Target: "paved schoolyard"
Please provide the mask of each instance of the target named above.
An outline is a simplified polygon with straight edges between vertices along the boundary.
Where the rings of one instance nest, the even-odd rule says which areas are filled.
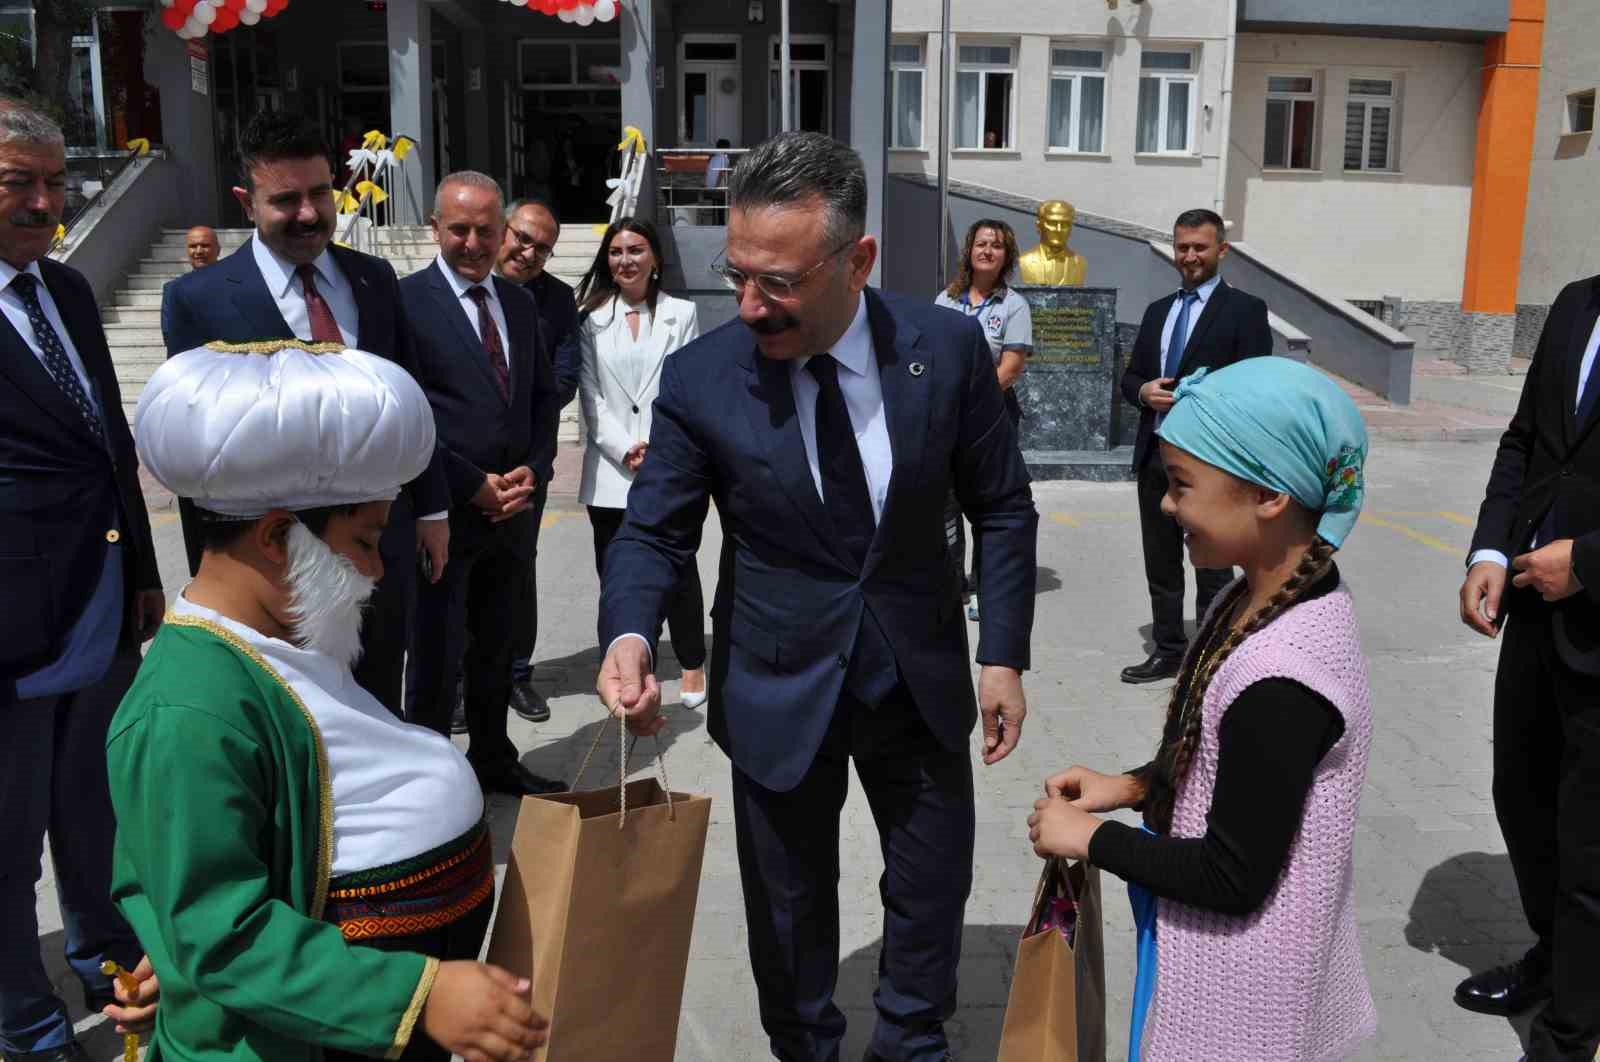
[[[1452,987],[1468,970],[1515,955],[1528,942],[1489,797],[1489,719],[1495,646],[1468,633],[1454,617],[1462,559],[1493,451],[1493,443],[1407,443],[1379,440],[1371,461],[1369,511],[1339,561],[1358,601],[1372,677],[1376,734],[1357,848],[1356,884],[1366,965],[1380,1011],[1380,1034],[1361,1059],[1515,1059],[1526,1025],[1459,1012],[1449,1000]],[[1075,761],[1115,769],[1143,762],[1153,748],[1164,702],[1162,689],[1121,685],[1117,671],[1144,656],[1143,629],[1148,623],[1133,491],[1128,485],[1046,484],[1036,489],[1041,514],[1039,593],[1032,672],[1025,677],[1031,711],[1018,752],[994,768],[977,767],[978,832],[975,886],[968,912],[959,1012],[950,1027],[957,1059],[992,1061],[1010,978],[1011,950],[1039,867],[1025,840],[1024,819],[1043,775]],[[725,759],[706,738],[702,713],[676,712],[667,757],[674,787],[710,793],[714,804],[679,1039],[681,1062],[745,1062],[766,1057],[746,955]],[[537,677],[555,709],[552,721],[536,727],[511,717],[511,731],[533,770],[570,777],[601,715],[592,694],[596,589],[587,519],[569,494],[552,497],[541,542],[541,628]],[[856,786],[845,813],[842,966],[838,998],[851,1020],[843,1059],[859,1059],[869,1034],[880,924],[876,880],[882,866],[869,814]],[[1118,881],[1105,878],[1110,1057],[1124,1058],[1132,954],[1130,920]],[[181,586],[182,557],[175,512],[154,513],[169,592]],[[54,889],[48,870],[37,897],[44,944],[64,984]],[[491,808],[503,860],[517,805],[496,797]],[[117,1057],[117,1040],[88,1018],[83,1025],[97,1059]],[[700,555],[709,596],[719,543],[713,522]],[[664,652],[663,675],[677,675],[670,654]],[[640,756],[634,776],[650,769]]]

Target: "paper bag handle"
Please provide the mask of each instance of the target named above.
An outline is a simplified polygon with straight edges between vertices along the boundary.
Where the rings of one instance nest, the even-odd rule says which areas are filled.
[[[1049,900],[1059,893],[1076,902],[1076,897],[1066,861],[1058,856],[1047,859],[1036,887],[1030,919],[1024,931],[1024,937],[1034,933],[1043,920]]]
[[[615,715],[618,722],[619,744],[619,798],[620,802],[619,831],[625,826],[627,811],[626,778],[628,771],[628,765],[637,737],[630,742],[627,737],[625,717],[614,705],[609,715]],[[658,736],[652,734],[656,752],[655,758],[671,821],[675,821],[675,811],[672,792],[665,768],[664,753],[660,745]],[[571,787],[575,793],[606,730],[603,724],[596,728],[595,736],[579,767]]]

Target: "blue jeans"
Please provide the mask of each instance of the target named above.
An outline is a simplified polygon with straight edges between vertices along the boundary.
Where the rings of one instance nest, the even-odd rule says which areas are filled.
[[[74,1039],[66,1004],[56,995],[41,958],[35,894],[47,832],[50,842],[67,962],[82,982],[87,998],[111,998],[111,985],[98,966],[109,958],[131,969],[141,958],[140,945],[109,897],[115,822],[108,786],[105,747],[109,723],[140,665],[137,648],[122,647],[104,677],[92,687],[66,695],[0,703],[0,1051],[9,1054],[58,1048]]]

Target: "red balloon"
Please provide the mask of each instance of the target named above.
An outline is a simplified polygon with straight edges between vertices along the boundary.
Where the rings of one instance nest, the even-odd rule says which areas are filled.
[[[176,5],[163,9],[162,20],[166,27],[175,32],[183,26],[188,17]]]
[[[239,22],[238,14],[231,8],[224,7],[218,10],[216,16],[209,28],[212,33],[224,33],[238,26]]]
[[[193,10],[196,5],[196,0],[175,0],[171,10],[178,10],[186,19]]]
[[[236,15],[246,7],[246,0],[223,0],[223,7]]]

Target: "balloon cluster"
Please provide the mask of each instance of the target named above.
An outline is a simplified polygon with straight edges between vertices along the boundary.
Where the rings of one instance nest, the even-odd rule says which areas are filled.
[[[587,26],[596,21],[609,22],[615,19],[620,9],[621,0],[501,0],[514,6],[523,7],[559,17],[562,21]]]
[[[209,33],[223,33],[242,25],[255,25],[264,17],[276,16],[286,8],[289,0],[161,0],[163,23],[180,37],[186,39],[200,38]]]

